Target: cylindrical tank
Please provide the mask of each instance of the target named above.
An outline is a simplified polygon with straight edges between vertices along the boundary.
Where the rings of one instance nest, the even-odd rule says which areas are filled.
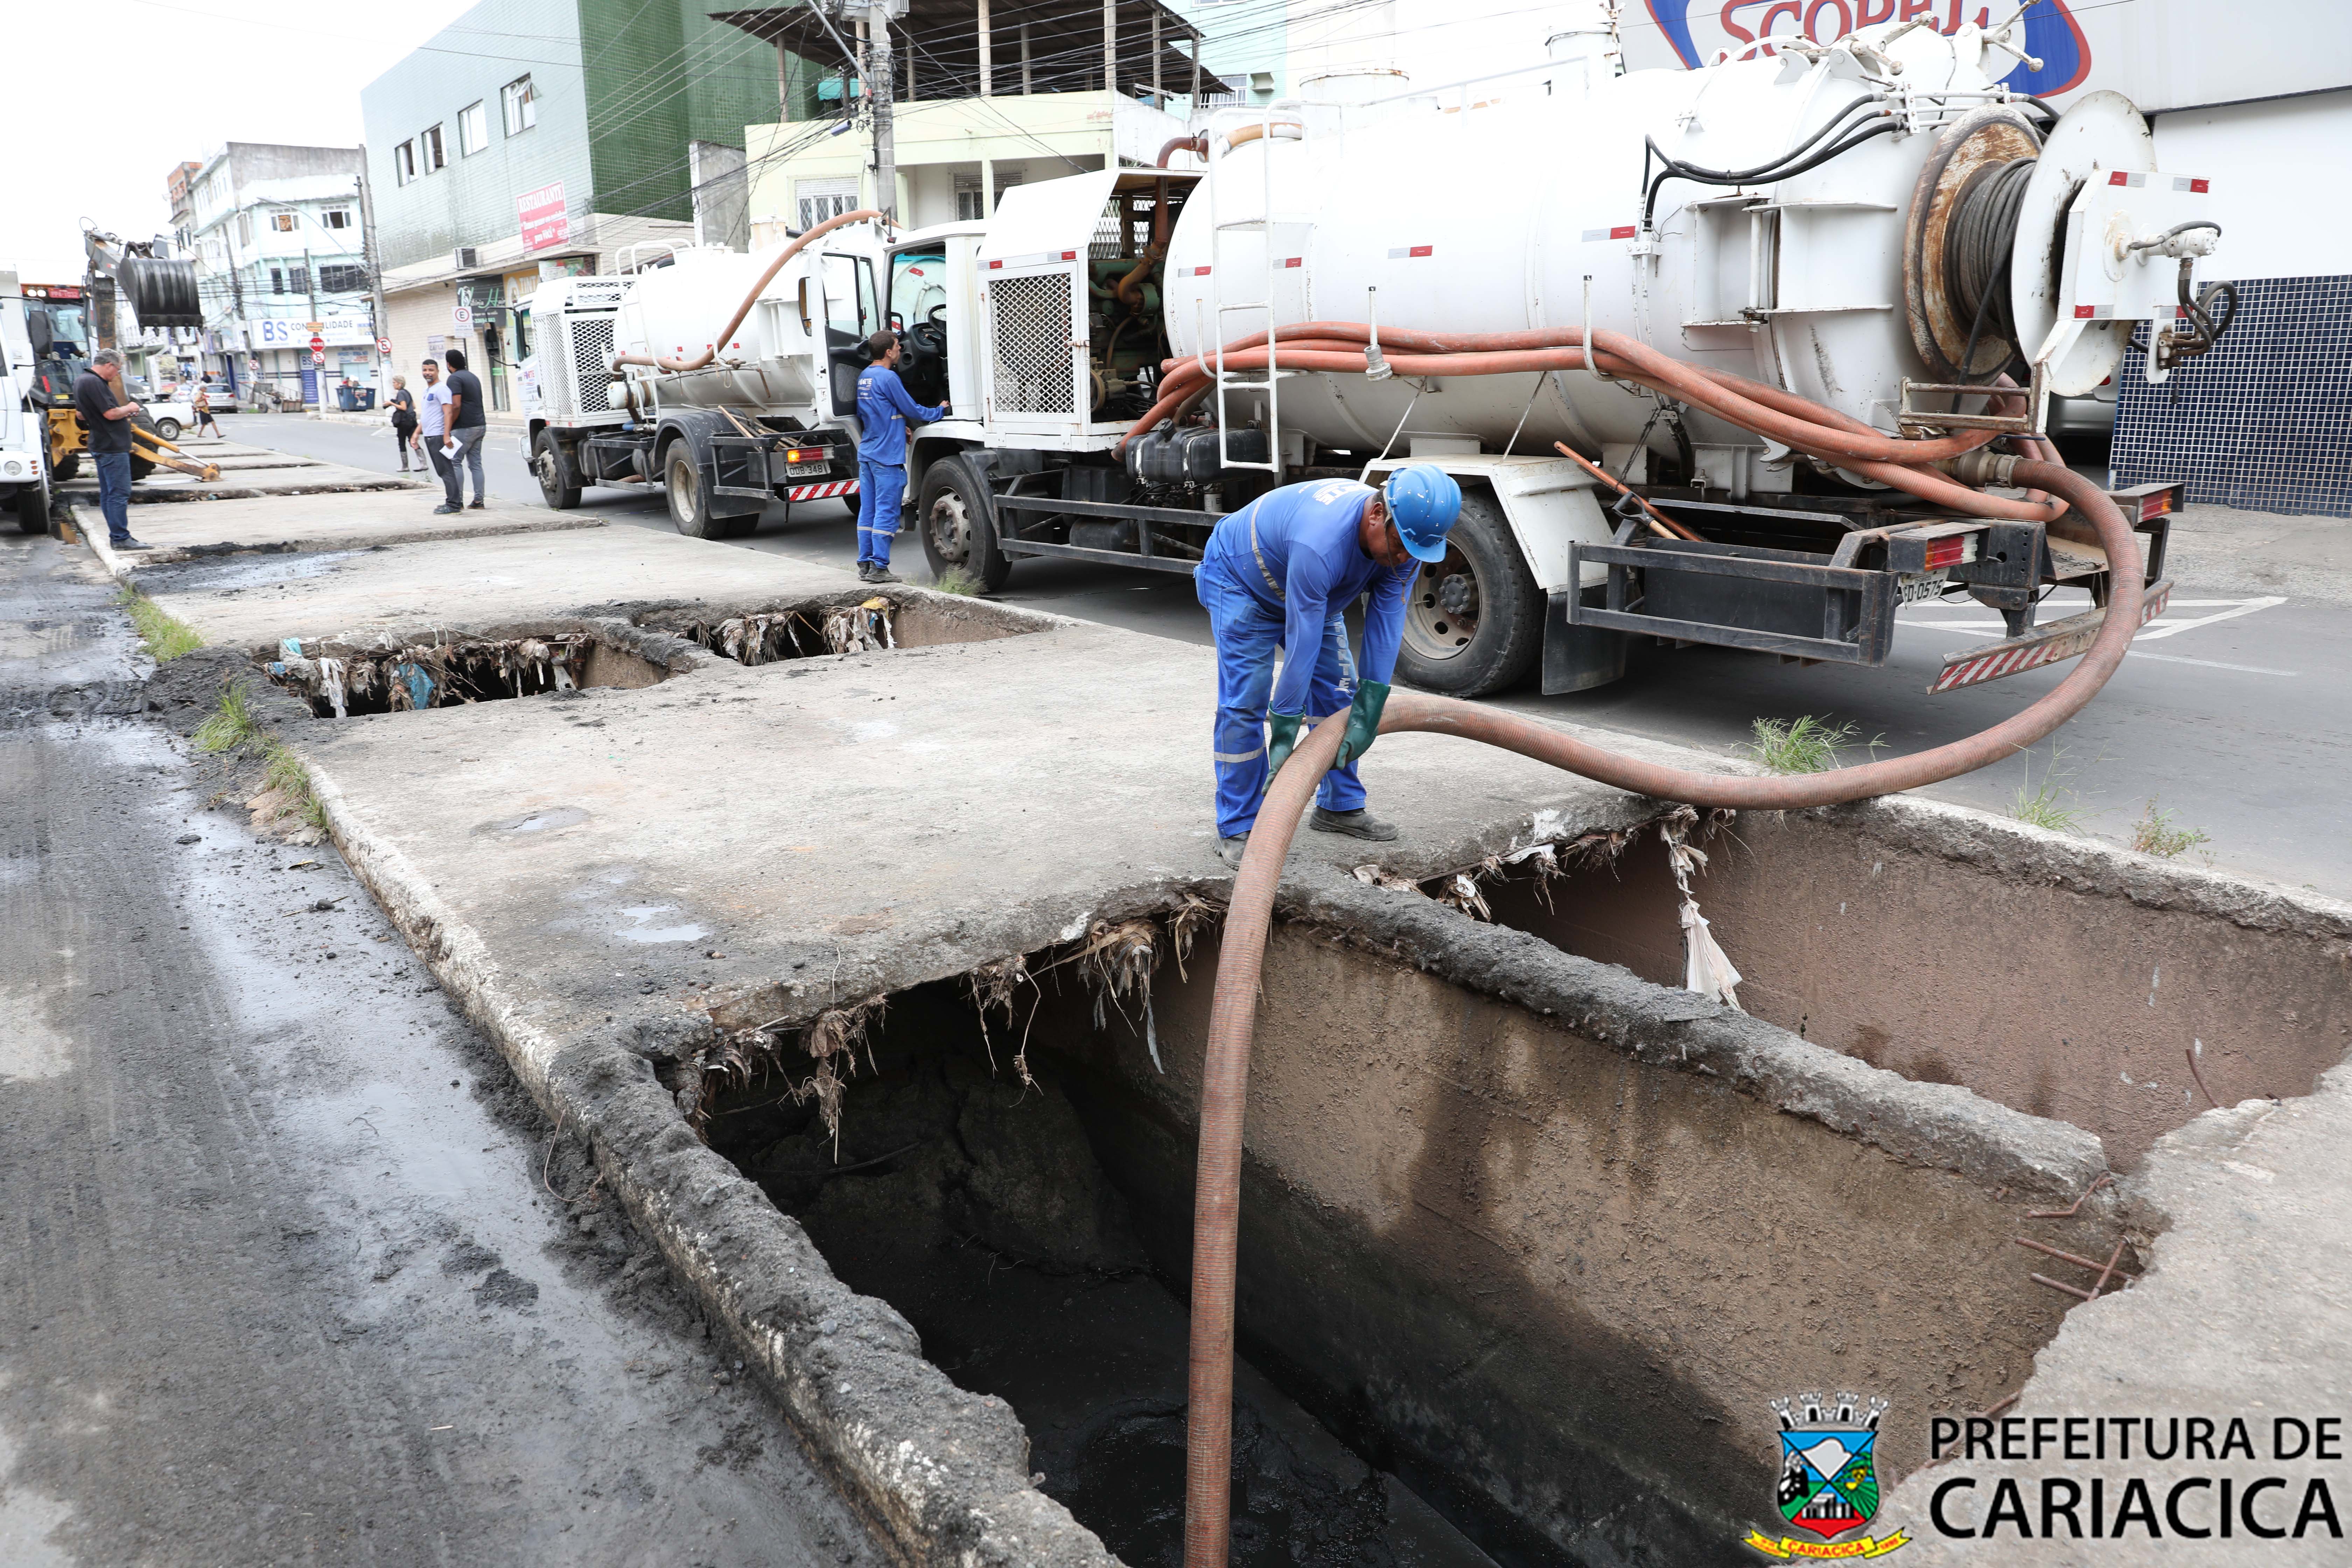
[[[813,251],[795,258],[772,280],[727,343],[714,345],[710,334],[723,325],[774,253],[749,255],[714,247],[677,250],[673,264],[640,273],[621,308],[615,329],[616,352],[688,357],[716,347],[712,366],[679,374],[631,366],[631,379],[648,385],[662,405],[782,409],[809,403],[814,395],[812,328],[822,333],[825,308],[815,272],[820,257]]]
[[[1915,185],[1945,123],[1994,98],[1992,75],[2014,65],[1967,25],[1950,37],[1914,28],[1890,46],[1900,75],[1873,77],[1885,60],[1844,47],[1685,70],[1512,78],[1460,96],[1459,107],[1345,110],[1356,125],[1328,134],[1312,111],[1272,114],[1279,129],[1223,151],[1183,209],[1166,264],[1167,321],[1176,353],[1190,356],[1266,326],[1265,300],[1277,323],[1341,319],[1449,333],[1590,326],[1628,334],[1671,356],[1778,384],[1892,432],[1905,377],[1928,381],[1906,318],[1903,250]],[[1546,452],[1557,438],[1588,450],[1643,438],[1664,451],[1650,393],[1580,370],[1414,382],[1317,374],[1282,379],[1278,423],[1333,447],[1406,450],[1412,434],[1476,437],[1487,451]],[[1810,172],[1744,188],[1668,181],[1644,228],[1645,137],[1685,164],[1735,171],[1770,163],[1870,94],[1916,105],[1922,128],[1874,136]],[[1693,414],[1689,429],[1697,441],[1757,446],[1758,437]],[[1222,116],[1212,136],[1267,119],[1262,109]]]

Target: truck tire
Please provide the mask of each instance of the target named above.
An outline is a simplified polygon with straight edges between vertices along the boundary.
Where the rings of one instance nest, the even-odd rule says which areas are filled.
[[[53,468],[54,479],[59,482],[70,480],[76,477],[79,470],[82,454],[77,451],[66,454],[58,458]]]
[[[927,562],[935,580],[953,569],[974,580],[983,593],[1000,590],[1009,578],[1012,563],[998,547],[991,493],[978,469],[965,457],[958,456],[935,460],[926,468],[919,500],[918,524]]]
[[[553,510],[574,510],[580,504],[582,490],[577,476],[561,445],[549,431],[541,431],[536,439],[533,447],[533,470],[539,480],[546,504]]]
[[[19,487],[13,498],[13,509],[17,527],[25,533],[42,533],[47,531],[49,503],[49,495],[46,486],[37,484]]]
[[[144,479],[152,475],[160,465],[144,450],[135,439],[131,450],[131,472],[134,481]],[[131,416],[130,422],[152,437],[161,437],[162,434],[152,417],[143,408]]]
[[[680,438],[667,448],[663,459],[664,488],[670,517],[680,534],[698,539],[725,538],[724,523],[710,517],[707,498],[702,493],[700,470],[689,439]]]
[[[1449,535],[1447,555],[1440,563],[1423,564],[1408,591],[1397,676],[1416,688],[1465,700],[1504,690],[1524,679],[1539,656],[1547,604],[1496,500],[1482,489],[1465,493],[1462,516]]]

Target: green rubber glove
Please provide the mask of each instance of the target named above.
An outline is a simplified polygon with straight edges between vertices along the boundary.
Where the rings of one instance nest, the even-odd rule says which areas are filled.
[[[1344,766],[1364,755],[1374,741],[1391,687],[1388,683],[1364,681],[1360,684],[1351,704],[1347,726],[1337,765]]]
[[[1269,783],[1295,747],[1302,722],[1302,715],[1270,714],[1271,737],[1268,747],[1268,763],[1267,778]]]

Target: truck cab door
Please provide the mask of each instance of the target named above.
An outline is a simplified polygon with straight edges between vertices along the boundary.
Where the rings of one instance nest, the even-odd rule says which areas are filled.
[[[858,375],[872,362],[863,341],[881,326],[874,268],[868,258],[829,253],[822,256],[822,275],[825,303],[825,343],[833,415],[852,417],[855,414]]]

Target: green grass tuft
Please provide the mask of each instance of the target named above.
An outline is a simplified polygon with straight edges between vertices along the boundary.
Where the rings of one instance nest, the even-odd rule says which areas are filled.
[[[203,637],[194,628],[165,613],[156,603],[133,588],[125,585],[115,600],[128,614],[152,658],[160,665],[192,652],[203,646]]]
[[[2142,817],[2132,826],[2130,846],[2134,850],[2168,859],[2210,841],[2204,830],[2176,826],[2170,812],[2160,809],[2156,799],[2152,796],[2147,803]]]
[[[2085,814],[2077,791],[2058,782],[2062,777],[2073,777],[2072,770],[2059,769],[2064,748],[2053,745],[2049,766],[2045,770],[2042,784],[2037,788],[2032,784],[2030,751],[2026,755],[2026,779],[2015,794],[2010,812],[2014,819],[2052,831],[2077,835],[2086,834]]]
[[[951,566],[936,575],[930,586],[936,592],[961,596],[977,595],[980,592],[979,581],[961,568]]]
[[[243,685],[231,684],[223,689],[217,707],[197,728],[193,737],[198,749],[205,753],[217,753],[234,749],[246,749],[260,736],[259,726],[251,712]]]
[[[1806,714],[1790,721],[1759,718],[1752,723],[1753,742],[1748,749],[1767,769],[1778,773],[1806,773],[1828,771],[1839,766],[1839,750],[1859,745],[1873,755],[1885,742],[1883,734],[1862,742],[1857,728],[1850,723],[1832,726],[1823,719]]]

